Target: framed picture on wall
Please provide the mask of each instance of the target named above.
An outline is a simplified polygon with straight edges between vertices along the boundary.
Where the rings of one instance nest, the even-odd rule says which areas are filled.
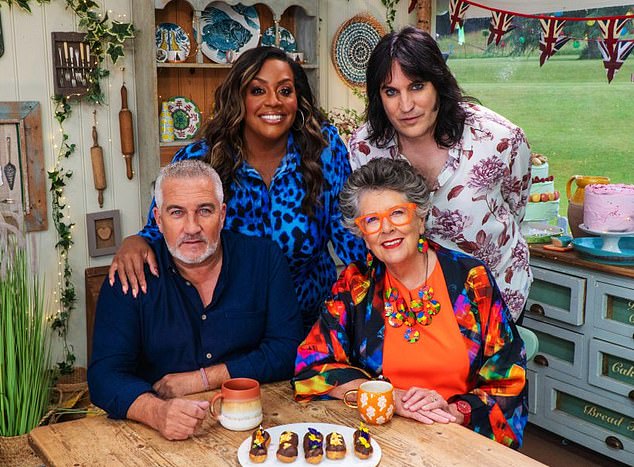
[[[86,216],[88,241],[89,255],[95,257],[114,254],[121,242],[120,216],[118,210],[113,210],[95,213],[88,213]]]
[[[13,101],[9,102],[0,102],[0,204],[6,209],[23,211],[27,232],[46,230],[48,226],[46,197],[47,189],[46,183],[47,179],[44,162],[41,113],[39,102],[33,101]]]

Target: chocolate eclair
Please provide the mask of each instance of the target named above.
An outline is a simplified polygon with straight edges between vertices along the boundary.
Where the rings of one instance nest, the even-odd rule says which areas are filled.
[[[329,459],[341,459],[345,457],[346,453],[346,448],[345,441],[342,435],[336,432],[332,432],[326,436],[326,446],[325,444],[326,457]]]
[[[295,461],[297,457],[298,453],[298,436],[296,433],[289,431],[285,431],[280,434],[279,446],[276,455],[278,460],[285,463],[290,463]]]
[[[308,428],[308,433],[304,434],[303,443],[304,453],[306,462],[312,464],[316,464],[320,463],[323,457],[323,436],[320,432],[313,428]]]
[[[370,457],[373,452],[373,448],[371,444],[371,440],[368,428],[362,423],[360,423],[359,429],[354,432],[353,436],[354,452],[357,457],[361,459],[366,459]]]
[[[251,440],[251,444],[249,452],[249,457],[252,462],[257,463],[261,463],[265,461],[267,456],[267,450],[270,443],[270,437],[269,433],[264,430],[260,424],[258,429],[253,432]]]

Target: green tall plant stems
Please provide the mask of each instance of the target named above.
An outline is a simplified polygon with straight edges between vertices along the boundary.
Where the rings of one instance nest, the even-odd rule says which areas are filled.
[[[21,249],[16,249],[9,260],[6,274],[0,278],[0,436],[15,436],[27,433],[37,426],[48,409],[53,374],[50,370],[50,350],[49,329],[46,322],[43,290],[37,278],[28,271],[26,252]],[[9,255],[8,251],[2,250],[0,255]]]

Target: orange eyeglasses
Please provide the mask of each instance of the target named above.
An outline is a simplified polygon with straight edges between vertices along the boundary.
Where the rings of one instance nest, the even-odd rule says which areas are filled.
[[[384,211],[370,213],[357,217],[354,222],[359,228],[363,234],[368,235],[376,233],[380,230],[383,224],[383,220],[386,219],[394,226],[402,226],[410,223],[417,207],[415,203],[402,203],[394,206]]]

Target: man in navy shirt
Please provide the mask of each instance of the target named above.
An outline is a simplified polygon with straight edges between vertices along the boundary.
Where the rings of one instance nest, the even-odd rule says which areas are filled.
[[[156,182],[156,206],[153,211],[164,237],[151,244],[159,264],[159,275],[148,274],[148,292],[135,297],[123,293],[118,279],[113,285],[104,282],[98,302],[94,332],[92,358],[88,373],[91,400],[115,418],[128,418],[150,425],[168,439],[184,439],[191,435],[205,417],[209,402],[183,399],[184,395],[216,388],[231,377],[251,377],[263,383],[290,378],[293,372],[296,349],[302,338],[302,321],[287,264],[280,250],[272,241],[222,230],[225,217],[222,186],[219,176],[209,165],[197,160],[175,162],[163,168]]]

